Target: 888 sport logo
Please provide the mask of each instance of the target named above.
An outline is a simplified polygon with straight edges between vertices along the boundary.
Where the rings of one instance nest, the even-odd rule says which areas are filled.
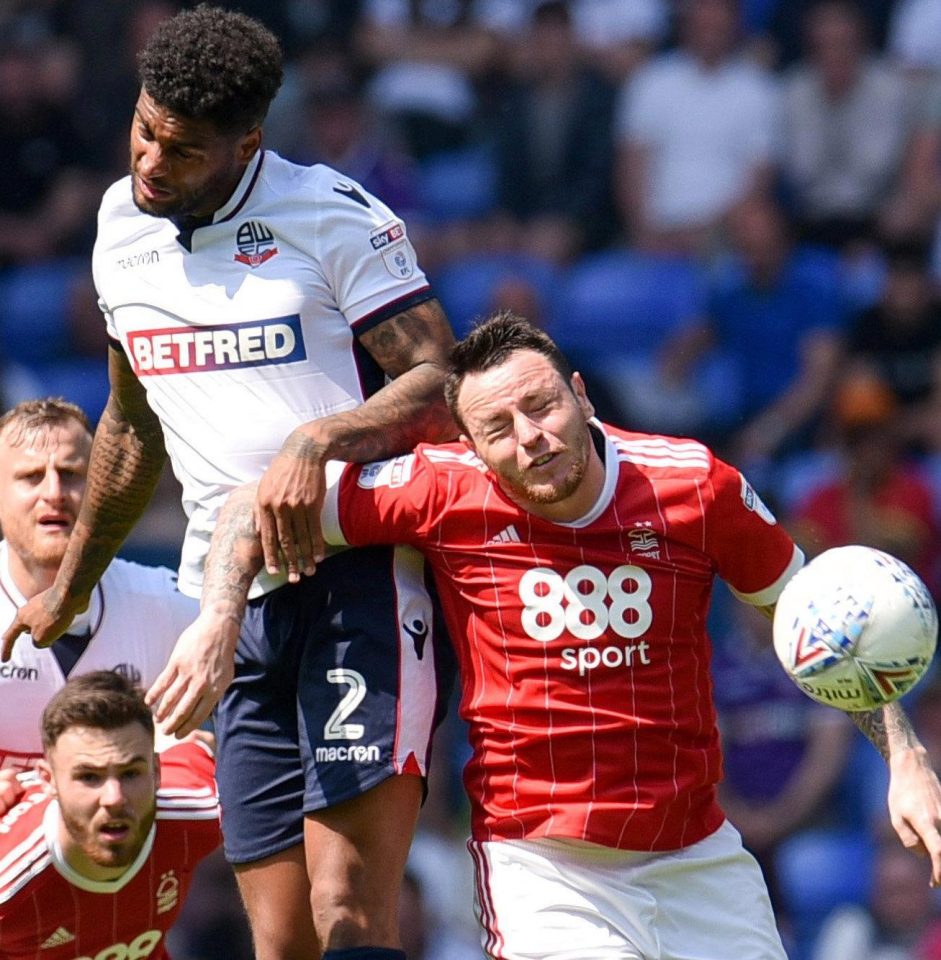
[[[600,646],[569,647],[562,650],[562,669],[577,671],[581,675],[598,668],[615,668],[649,664],[649,644],[641,639],[653,622],[653,612],[649,602],[652,585],[650,576],[643,568],[627,564],[618,566],[607,575],[597,567],[585,564],[574,567],[564,575],[552,568],[538,567],[529,570],[519,579],[518,592],[522,603],[521,624],[528,637],[543,643],[550,643],[566,634],[574,639],[590,643],[608,633],[626,641],[639,642]]]

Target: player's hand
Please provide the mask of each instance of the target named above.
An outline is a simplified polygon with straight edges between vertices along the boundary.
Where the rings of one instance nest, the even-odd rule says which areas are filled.
[[[931,858],[931,886],[941,886],[941,784],[931,766],[924,748],[920,747],[902,750],[889,759],[890,781],[888,796],[888,805],[891,822],[904,846]]]
[[[0,817],[6,814],[15,804],[24,792],[24,788],[18,779],[15,769],[9,768],[0,770]]]
[[[278,574],[283,556],[290,582],[297,582],[302,574],[311,575],[324,555],[324,546],[320,523],[320,515],[325,493],[324,461],[317,445],[300,428],[290,435],[258,483],[254,515],[263,550],[265,567],[270,574]]]
[[[181,739],[197,729],[208,717],[233,678],[234,672],[234,653],[240,626],[230,617],[219,617],[204,611],[180,636],[166,666],[145,695],[146,703],[153,708],[155,720],[165,733]]]
[[[72,599],[67,603],[53,586],[32,598],[18,610],[12,622],[3,634],[0,652],[0,660],[5,662],[10,659],[16,639],[25,632],[31,635],[35,647],[49,647],[64,633],[76,615],[87,607],[89,601]]]

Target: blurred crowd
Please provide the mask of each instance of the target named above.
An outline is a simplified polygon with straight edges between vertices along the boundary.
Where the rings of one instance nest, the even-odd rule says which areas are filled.
[[[575,360],[602,417],[638,429],[699,437],[744,470],[810,555],[848,541],[880,547],[907,561],[941,594],[941,0],[219,0],[264,20],[284,41],[288,74],[265,127],[265,146],[301,163],[326,162],[366,186],[404,218],[420,259],[459,334],[495,307],[509,307],[543,325]],[[127,170],[127,131],[136,95],[135,54],[156,23],[186,4],[165,0],[9,0],[0,7],[0,393],[4,408],[30,395],[62,394],[98,417],[106,398],[105,337],[88,268],[97,203],[104,188]],[[938,960],[941,956],[941,902],[927,887],[928,868],[886,836],[883,763],[840,713],[815,706],[784,678],[774,662],[769,625],[719,594],[713,609],[717,691],[726,755],[725,807],[764,867],[794,960]],[[410,960],[456,960],[477,955],[459,778],[465,747],[456,719],[442,733],[435,788],[423,815],[402,913]],[[231,878],[222,862],[210,862],[175,939],[178,960],[239,960],[250,955]],[[139,558],[174,563],[182,524],[169,477],[130,546]],[[910,696],[919,735],[941,758],[941,683],[930,677]]]

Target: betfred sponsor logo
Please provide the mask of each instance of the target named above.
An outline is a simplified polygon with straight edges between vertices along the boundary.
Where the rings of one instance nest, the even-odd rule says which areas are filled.
[[[296,315],[260,321],[200,327],[166,328],[131,332],[128,336],[128,348],[133,368],[138,377],[184,373],[212,372],[247,367],[287,364],[306,360],[306,351],[301,331],[300,317]]]

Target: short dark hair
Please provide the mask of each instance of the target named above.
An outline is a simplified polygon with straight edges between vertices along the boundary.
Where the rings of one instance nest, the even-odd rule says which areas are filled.
[[[283,79],[283,55],[278,39],[260,22],[242,13],[200,3],[195,9],[184,11],[160,23],[150,39],[138,55],[138,73],[143,88],[158,105],[182,117],[210,122],[221,132],[246,132],[262,123]]]
[[[533,351],[545,356],[568,384],[572,378],[572,367],[555,342],[542,330],[529,321],[507,310],[501,310],[480,322],[452,350],[444,386],[445,399],[452,416],[459,426],[464,426],[457,409],[457,396],[464,378],[470,373],[479,373],[505,362],[511,354],[521,350]]]
[[[41,728],[43,748],[45,752],[54,747],[61,735],[71,727],[85,727],[104,730],[113,730],[137,722],[153,737],[154,731],[153,717],[145,702],[142,689],[123,675],[111,670],[99,670],[73,677],[50,699],[42,715]]]
[[[11,445],[18,445],[38,431],[64,425],[71,420],[77,422],[87,433],[91,433],[88,417],[80,407],[60,397],[49,397],[22,401],[5,412],[0,418],[0,435],[10,426]]]

